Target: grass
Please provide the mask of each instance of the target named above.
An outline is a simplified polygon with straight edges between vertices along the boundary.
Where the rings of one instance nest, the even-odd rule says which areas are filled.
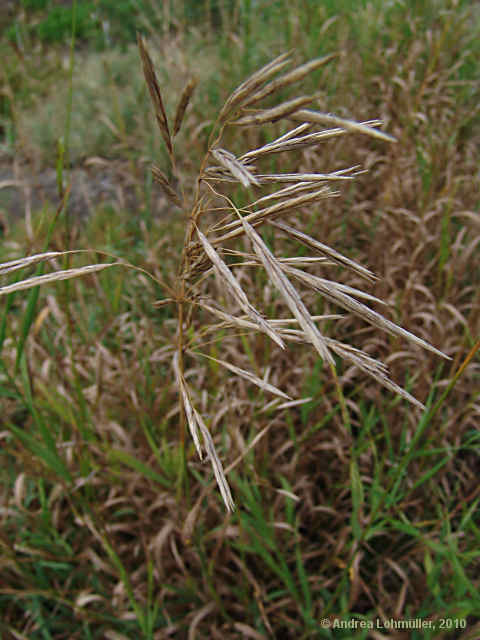
[[[260,16],[251,3],[235,3],[220,32],[183,27],[177,15],[177,37],[166,46],[150,37],[165,115],[157,99],[157,119],[164,135],[153,134],[137,53],[108,52],[110,64],[119,70],[96,80],[115,100],[102,104],[101,90],[90,93],[103,120],[110,119],[123,137],[110,159],[103,141],[81,151],[80,141],[93,115],[82,116],[82,77],[74,75],[71,135],[63,135],[73,163],[96,153],[128,168],[141,206],[136,214],[119,204],[115,210],[100,207],[83,225],[64,226],[68,201],[59,199],[58,209],[34,212],[28,225],[7,226],[1,262],[49,252],[52,270],[32,261],[19,276],[50,274],[50,285],[6,295],[0,334],[2,345],[1,404],[2,473],[0,618],[4,637],[192,637],[368,637],[369,629],[321,626],[322,618],[338,622],[420,618],[437,628],[411,632],[411,637],[477,637],[480,606],[478,575],[478,267],[475,259],[479,198],[474,176],[478,129],[475,20],[467,5],[364,6],[352,17],[346,10],[320,32],[335,9],[306,2],[294,7],[272,2]],[[381,116],[396,145],[352,132],[311,147],[255,158],[255,169],[245,163],[245,151],[261,148],[302,122],[267,122],[241,130],[225,121],[272,113],[245,111],[235,97],[214,128],[215,118],[235,86],[272,58],[296,46],[295,64],[335,52],[341,55],[307,74],[297,85],[281,86],[260,105],[267,110],[300,95],[318,94],[315,103],[298,107],[365,121]],[[34,59],[11,53],[3,88],[10,97],[4,152],[25,153],[34,164],[54,164],[50,146],[34,141],[38,91],[49,97],[52,87],[35,85]],[[289,194],[251,206],[251,201],[297,182],[300,174],[332,173],[355,164],[370,170],[342,183],[339,199],[324,191],[287,211]],[[359,299],[453,358],[452,363],[386,333],[339,306],[347,294],[340,283],[388,302]],[[178,383],[197,429],[209,429],[237,508],[227,515],[210,469],[200,462],[191,439],[183,436]],[[339,356],[354,356],[353,346],[388,364],[391,379],[426,406],[426,410],[382,389],[383,369],[371,379]],[[323,354],[302,344],[292,329],[314,330],[301,306],[290,310],[281,295],[282,274],[292,281],[311,317],[343,315],[316,322],[322,333],[312,337]],[[341,266],[307,262],[316,246],[313,237],[337,251]],[[289,183],[242,186],[260,175],[298,174]],[[120,128],[122,105],[134,84],[137,110]],[[285,203],[282,219],[253,213],[278,201]],[[191,91],[193,75],[198,81],[176,137],[173,125]],[[381,279],[370,283],[346,259],[368,266]],[[74,57],[94,66],[103,55],[83,50]],[[83,277],[54,283],[64,268],[76,268]],[[92,247],[65,262],[61,254],[65,247]],[[137,169],[155,163],[153,186]],[[274,397],[266,382],[301,403]],[[53,66],[60,52],[52,48],[44,60]],[[168,70],[183,59],[184,78]],[[289,255],[304,259],[302,264],[279,261]],[[121,257],[121,265],[107,269],[112,255]],[[221,231],[215,207],[224,207]],[[198,65],[199,50],[212,64]],[[287,350],[276,345],[274,339],[289,340]],[[337,343],[331,369],[325,363]],[[160,197],[164,214],[154,214]],[[57,108],[65,112],[67,92]],[[251,230],[239,216],[250,216]],[[81,272],[91,262],[98,270]],[[176,351],[177,376],[171,371]],[[18,271],[6,274],[12,284]]]

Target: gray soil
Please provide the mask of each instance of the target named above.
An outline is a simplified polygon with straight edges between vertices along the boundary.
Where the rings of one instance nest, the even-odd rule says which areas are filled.
[[[144,203],[145,194],[143,186],[144,180],[134,179],[126,165],[111,163],[74,168],[65,174],[65,185],[69,183],[71,187],[68,203],[69,213],[78,219],[91,215],[100,208],[110,207],[116,210],[138,211],[141,205],[138,195],[138,187],[140,187],[142,203]],[[58,191],[56,170],[52,168],[44,169],[34,174],[30,167],[5,161],[0,163],[0,224],[7,228],[27,215],[36,213],[46,206],[50,209],[56,210],[60,202]],[[166,204],[157,187],[152,186],[152,209],[157,215],[165,212]]]

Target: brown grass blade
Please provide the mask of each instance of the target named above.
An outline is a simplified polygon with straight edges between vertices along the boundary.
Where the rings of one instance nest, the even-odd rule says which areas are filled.
[[[144,76],[150,93],[155,112],[155,116],[161,133],[170,155],[173,153],[172,143],[166,114],[157,78],[150,55],[149,54],[142,36],[138,33],[137,40],[142,63]]]
[[[334,365],[334,360],[327,347],[324,339],[313,321],[311,316],[297,292],[284,273],[280,264],[273,255],[255,230],[246,220],[242,218],[242,223],[246,233],[252,242],[255,251],[262,262],[268,275],[277,289],[279,291],[312,344],[316,349],[324,361]]]
[[[184,88],[180,97],[180,99],[176,109],[174,120],[173,133],[174,138],[180,130],[187,107],[191,99],[196,87],[197,83],[196,79],[191,78],[188,82]]]
[[[220,276],[226,283],[230,292],[243,310],[256,324],[259,329],[264,332],[282,348],[285,348],[284,343],[278,335],[269,324],[250,303],[245,293],[227,266],[217,253],[203,233],[197,227],[197,233],[207,255],[216,269]]]

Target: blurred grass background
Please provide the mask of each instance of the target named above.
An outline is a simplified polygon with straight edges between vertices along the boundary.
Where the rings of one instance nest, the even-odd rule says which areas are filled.
[[[229,475],[238,510],[227,518],[208,471],[188,448],[188,487],[179,491],[178,403],[170,366],[171,317],[168,306],[156,310],[151,303],[163,295],[158,286],[141,274],[112,269],[88,279],[2,299],[0,334],[0,545],[0,632],[4,638],[463,638],[480,636],[479,360],[474,354],[449,396],[444,397],[455,371],[475,349],[480,332],[479,48],[479,4],[458,0],[390,1],[239,0],[181,1],[135,0],[72,2],[24,0],[3,3],[0,12],[0,213],[2,262],[44,250],[86,247],[116,254],[160,277],[174,269],[185,225],[181,212],[171,210],[150,180],[149,163],[163,164],[165,153],[155,128],[134,40],[138,30],[148,37],[170,116],[187,79],[194,76],[199,84],[180,136],[183,179],[195,175],[214,117],[231,90],[250,73],[286,49],[300,62],[336,51],[338,58],[306,82],[304,92],[317,91],[322,110],[361,121],[379,117],[399,142],[389,147],[354,135],[328,142],[314,154],[299,154],[297,168],[328,170],[359,164],[369,170],[338,198],[309,213],[308,232],[371,268],[381,278],[371,292],[391,304],[391,318],[449,354],[454,362],[446,364],[345,317],[340,338],[387,362],[394,378],[429,406],[424,415],[338,363],[351,423],[343,422],[334,385],[313,355],[300,347],[281,355],[245,337],[243,354],[230,348],[227,358],[261,372],[269,365],[273,381],[295,397],[311,396],[310,403],[284,412],[268,408],[265,395],[223,377],[212,362],[191,373],[226,467],[236,463]],[[403,634],[322,627],[324,619],[423,618],[437,627]],[[232,152],[268,140],[230,137]],[[324,302],[311,300],[312,312],[337,311]],[[210,355],[226,357],[215,343]],[[72,198],[61,203],[69,184]]]

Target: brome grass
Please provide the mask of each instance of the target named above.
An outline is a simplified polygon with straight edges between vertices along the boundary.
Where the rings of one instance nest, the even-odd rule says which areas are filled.
[[[379,130],[380,120],[359,123],[303,107],[315,105],[316,95],[291,98],[274,107],[260,108],[258,103],[304,78],[333,59],[332,54],[283,72],[293,62],[290,54],[283,54],[249,77],[228,97],[213,126],[205,156],[200,165],[193,194],[187,196],[187,189],[178,189],[159,167],[152,167],[153,176],[173,205],[187,211],[184,243],[177,272],[171,280],[161,284],[169,297],[158,304],[176,304],[177,325],[172,360],[180,401],[180,443],[184,447],[184,422],[188,426],[199,456],[206,452],[226,506],[232,511],[234,503],[222,465],[206,422],[196,404],[195,391],[187,380],[191,363],[210,355],[203,352],[198,339],[206,330],[203,319],[196,319],[202,309],[211,320],[222,319],[221,327],[264,333],[278,348],[285,349],[289,340],[311,344],[336,380],[335,356],[342,358],[418,407],[424,408],[422,403],[390,379],[386,366],[362,351],[325,335],[318,324],[325,317],[312,315],[302,299],[302,286],[313,290],[334,304],[380,329],[429,350],[442,357],[448,357],[424,340],[403,329],[358,299],[381,303],[379,299],[363,291],[320,276],[322,265],[314,255],[299,262],[274,255],[259,231],[265,228],[299,242],[315,253],[369,281],[376,278],[368,269],[292,225],[289,219],[298,212],[305,221],[311,208],[339,194],[331,187],[354,179],[358,172],[358,166],[327,173],[266,173],[259,168],[262,161],[272,155],[316,147],[330,137],[351,134],[363,134],[387,142],[394,142],[393,137]],[[180,181],[173,137],[180,131],[185,113],[194,91],[195,81],[190,79],[181,94],[172,125],[168,120],[157,76],[145,42],[139,35],[138,43],[145,79],[152,101],[155,117],[170,160],[168,172]],[[236,270],[246,265],[263,270],[269,282],[293,317],[270,318],[253,304],[236,276]],[[238,156],[221,146],[226,129],[242,127],[256,128],[283,121],[288,130],[270,142]],[[0,287],[0,295],[105,269],[122,261],[61,270]],[[238,367],[222,358],[212,358],[219,366],[270,393],[288,400],[292,398],[254,373]],[[50,252],[0,265],[0,273],[54,258],[71,252]],[[227,188],[237,184],[247,190],[248,204],[237,205]],[[244,239],[245,248],[235,264],[229,264],[233,240]],[[212,292],[211,275],[227,294],[220,298]],[[331,129],[318,129],[324,125],[333,125]]]

